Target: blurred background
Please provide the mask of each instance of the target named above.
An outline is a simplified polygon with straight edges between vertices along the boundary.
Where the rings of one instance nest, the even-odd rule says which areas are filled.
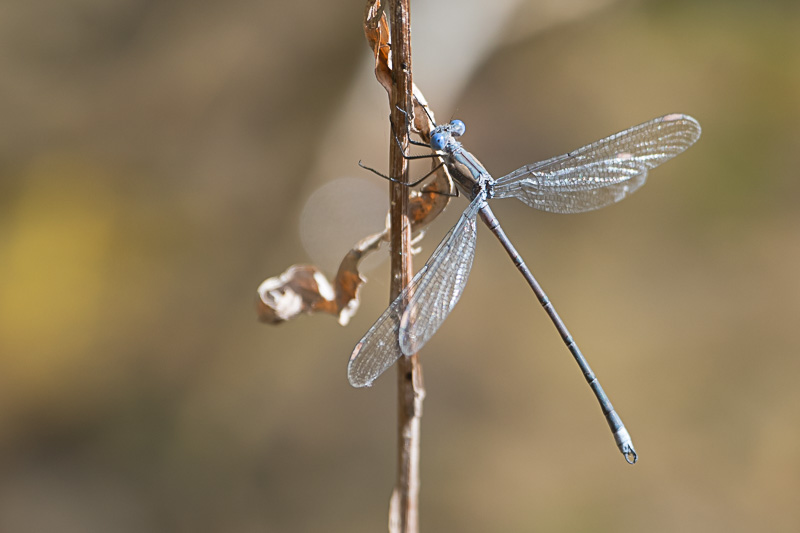
[[[362,30],[363,2],[84,0],[5,0],[0,15],[0,532],[191,532],[384,531],[395,466],[395,383],[391,373],[367,390],[351,389],[344,372],[351,349],[388,303],[388,261],[371,263],[361,309],[346,328],[328,316],[304,317],[276,327],[256,322],[255,287],[295,263],[316,263],[332,277],[342,256],[358,239],[382,228],[388,187],[355,163],[386,169],[389,133],[387,95],[375,81]],[[469,286],[456,310],[422,353],[427,395],[423,420],[421,531],[774,532],[800,531],[800,343],[796,331],[800,305],[800,179],[800,5],[796,2],[717,1],[441,0],[412,3],[414,78],[442,122],[455,115],[468,125],[464,142],[497,177],[524,164],[548,158],[665,113],[686,112],[701,121],[704,136],[689,151],[653,172],[646,187],[617,206],[583,215],[550,216],[511,200],[494,202],[494,211],[568,324],[633,436],[641,461],[630,468],[619,454],[591,393],[552,325],[500,247],[483,227]],[[431,227],[416,263],[421,265],[466,204],[458,198]]]

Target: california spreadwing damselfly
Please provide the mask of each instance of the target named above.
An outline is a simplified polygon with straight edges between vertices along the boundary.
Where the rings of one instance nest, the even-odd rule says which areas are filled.
[[[464,122],[457,120],[437,126],[431,132],[430,147],[435,153],[428,156],[405,156],[406,158],[441,157],[459,191],[470,199],[470,204],[421,269],[355,347],[348,364],[348,379],[354,387],[368,386],[401,356],[415,354],[433,336],[458,301],[464,289],[473,262],[479,216],[498,239],[528,283],[574,357],[599,402],[619,449],[629,463],[634,464],[638,458],[629,434],[577,345],[546,295],[503,231],[487,201],[494,198],[516,198],[533,208],[556,213],[575,213],[593,210],[618,202],[644,184],[648,171],[687,149],[700,137],[700,124],[692,117],[680,114],[670,114],[649,121],[563,155],[525,166],[495,180],[477,159],[456,140],[466,132]]]

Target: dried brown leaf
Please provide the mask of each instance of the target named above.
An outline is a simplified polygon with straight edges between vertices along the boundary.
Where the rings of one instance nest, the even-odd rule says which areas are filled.
[[[274,324],[288,320],[302,313],[311,313],[317,311],[331,313],[335,312],[335,293],[327,279],[314,265],[293,265],[279,276],[267,279],[258,287],[257,292],[259,296],[257,303],[258,316],[261,321]]]
[[[359,305],[358,291],[361,284],[367,280],[358,270],[359,265],[364,257],[378,249],[382,243],[388,239],[388,230],[369,236],[357,243],[355,247],[347,253],[340,265],[334,283],[338,313],[338,320],[341,325],[346,325],[357,310]]]
[[[364,19],[364,27],[365,35],[369,45],[372,50],[375,57],[375,71],[376,77],[381,85],[390,93],[392,85],[392,78],[390,65],[391,61],[390,33],[387,21],[384,12],[384,6],[380,0],[374,0],[367,3]]]
[[[336,315],[340,324],[346,325],[359,307],[358,291],[365,279],[358,270],[361,260],[371,252],[377,249],[386,238],[386,231],[370,236],[359,242],[343,259],[333,283],[314,265],[293,265],[282,274],[265,280],[258,288],[257,310],[259,319],[263,322],[275,324],[289,320],[299,315],[320,312]]]

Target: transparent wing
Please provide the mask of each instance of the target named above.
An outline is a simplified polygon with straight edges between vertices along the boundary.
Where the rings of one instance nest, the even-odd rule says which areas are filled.
[[[670,114],[636,126],[566,154],[544,161],[524,166],[497,180],[494,185],[494,198],[515,197],[534,208],[555,213],[576,213],[600,208],[619,201],[643,185],[648,171],[687,149],[699,138],[701,131],[699,123],[689,115]]]
[[[413,354],[433,335],[458,300],[466,282],[473,261],[476,238],[476,216],[485,199],[483,192],[471,202],[456,224],[445,237],[428,260],[403,291],[388,307],[355,347],[348,364],[348,379],[353,387],[369,386],[403,354]],[[403,337],[417,339],[420,331],[424,331],[424,341],[402,341]],[[408,302],[407,311],[403,314],[404,302]],[[430,322],[423,326],[422,321]],[[417,349],[407,349],[413,346]]]

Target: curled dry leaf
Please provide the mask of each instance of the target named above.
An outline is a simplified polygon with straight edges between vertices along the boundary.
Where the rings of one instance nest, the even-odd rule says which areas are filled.
[[[365,35],[369,45],[372,50],[375,57],[375,69],[376,77],[381,85],[390,93],[392,86],[392,80],[390,64],[391,51],[389,27],[384,12],[384,6],[380,0],[371,0],[366,4],[364,19],[364,27]]]
[[[319,311],[330,313],[335,312],[335,292],[327,279],[314,265],[293,265],[279,276],[266,279],[257,289],[259,297],[257,304],[258,316],[261,321],[274,324],[288,320],[302,313],[309,313]]]
[[[263,323],[278,324],[305,313],[323,312],[337,316],[340,325],[346,325],[357,310],[359,303],[358,294],[360,286],[366,280],[359,272],[358,267],[363,257],[379,248],[381,243],[387,239],[387,231],[383,231],[365,238],[345,255],[332,285],[315,265],[293,265],[282,274],[265,280],[258,288],[257,310],[259,318]]]
[[[258,288],[257,308],[259,319],[264,322],[274,324],[280,323],[302,314],[321,312],[337,316],[340,324],[346,325],[357,310],[359,303],[358,295],[360,286],[367,280],[359,273],[359,265],[364,256],[378,249],[381,243],[388,240],[389,231],[387,217],[387,228],[382,232],[364,238],[348,252],[341,263],[333,283],[314,265],[293,265],[282,274],[265,280]],[[408,215],[413,232],[419,232],[445,209],[456,188],[443,165],[436,171],[423,188],[410,194]],[[377,80],[391,96],[392,78],[390,33],[381,0],[368,0],[364,18],[365,36],[375,57],[375,72]],[[426,143],[430,143],[430,132],[435,127],[433,113],[419,88],[413,84],[413,131]]]

